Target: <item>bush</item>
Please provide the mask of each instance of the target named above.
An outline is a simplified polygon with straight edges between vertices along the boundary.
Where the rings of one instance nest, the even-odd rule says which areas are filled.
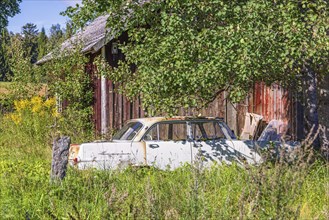
[[[14,101],[14,111],[10,113],[6,114],[2,120],[3,125],[1,127],[6,130],[3,137],[8,142],[14,145],[29,146],[30,143],[36,144],[47,143],[50,139],[50,132],[56,123],[57,121],[61,119],[59,115],[56,110],[56,103],[54,98],[44,99],[38,96],[35,96],[30,99],[26,99]],[[21,140],[18,144],[16,140]],[[29,144],[25,143],[29,141]]]

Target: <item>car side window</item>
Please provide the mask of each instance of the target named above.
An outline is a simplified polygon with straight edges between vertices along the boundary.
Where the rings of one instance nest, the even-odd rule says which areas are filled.
[[[214,122],[203,123],[205,124],[203,125],[207,135],[207,138],[214,139],[225,138],[225,136],[222,130],[219,125],[216,121],[212,121]]]
[[[184,123],[176,123],[169,125],[172,126],[172,137],[170,137],[171,140],[176,141],[185,141],[187,137],[187,125],[184,121]]]
[[[149,131],[147,131],[146,135],[145,133],[144,140],[149,141],[149,140],[158,141],[182,141],[186,140],[187,135],[186,130],[186,122],[161,122],[163,123],[158,123],[151,127]]]
[[[204,138],[202,132],[200,128],[202,128],[202,123],[192,123],[192,135],[194,139],[194,140],[198,140]]]
[[[217,121],[208,121],[206,122],[193,122],[192,125],[192,133],[195,140],[202,139],[208,140],[211,139],[218,139],[225,138],[225,135],[222,130]]]

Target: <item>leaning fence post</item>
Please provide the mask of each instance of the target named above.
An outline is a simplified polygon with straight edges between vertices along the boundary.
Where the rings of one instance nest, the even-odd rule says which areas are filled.
[[[66,174],[68,159],[70,143],[70,137],[66,136],[65,136],[54,139],[52,151],[52,155],[51,176],[51,180],[63,180]]]

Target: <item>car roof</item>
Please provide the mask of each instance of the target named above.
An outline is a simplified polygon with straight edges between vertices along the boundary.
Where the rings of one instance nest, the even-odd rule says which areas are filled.
[[[167,122],[171,121],[190,120],[192,121],[197,120],[219,120],[223,121],[223,118],[215,117],[203,117],[185,116],[173,116],[169,117],[152,117],[138,118],[130,120],[128,121],[130,122],[137,121],[142,123],[146,126],[150,126],[158,122]]]

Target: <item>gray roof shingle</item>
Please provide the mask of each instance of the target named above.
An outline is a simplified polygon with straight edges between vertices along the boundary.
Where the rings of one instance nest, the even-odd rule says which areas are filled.
[[[81,52],[86,54],[89,53],[95,53],[101,49],[105,45],[113,39],[115,35],[111,29],[111,28],[106,27],[107,20],[110,15],[104,15],[98,17],[81,31],[76,34],[67,40],[63,42],[59,50],[62,54],[68,51],[73,50],[76,45],[81,42],[82,44],[82,48]],[[42,64],[55,58],[53,52],[49,53],[35,63],[38,65]],[[139,0],[136,2],[132,2],[132,4],[136,4],[140,6],[144,5],[146,3],[152,0]],[[129,17],[133,13],[129,10]],[[159,3],[164,0],[158,0]],[[126,16],[121,19],[126,19]]]
[[[70,38],[63,42],[60,48],[60,53],[68,51],[74,49],[78,42],[82,42],[82,48],[81,52],[86,54],[89,53],[95,53],[101,49],[105,45],[115,37],[111,33],[111,29],[106,27],[107,17],[108,19],[109,15],[104,15],[97,18],[87,26],[81,31],[74,35]],[[49,61],[55,57],[52,51],[36,62],[36,64],[39,65]]]

